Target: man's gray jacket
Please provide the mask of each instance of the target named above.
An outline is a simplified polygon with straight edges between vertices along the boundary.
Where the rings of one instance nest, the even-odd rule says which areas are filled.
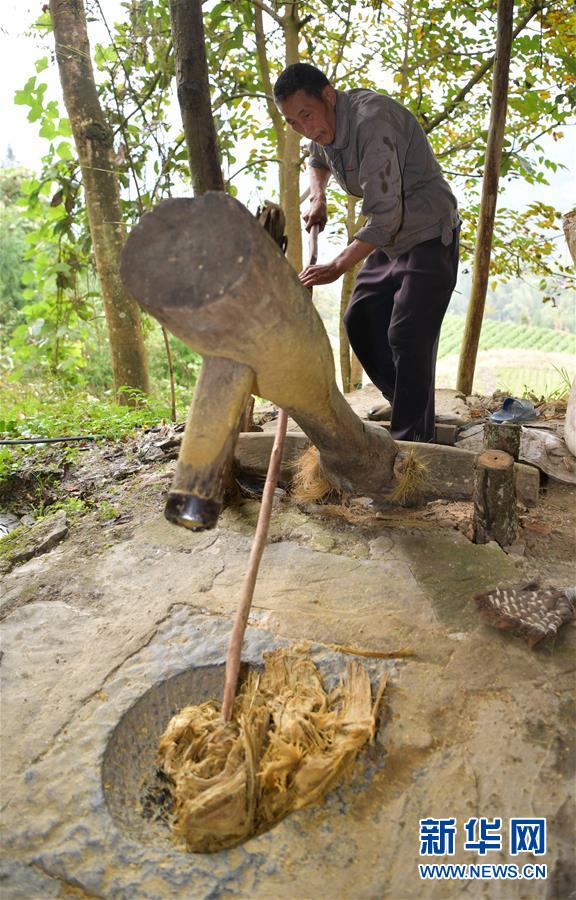
[[[440,169],[423,129],[411,112],[389,97],[366,89],[355,89],[348,91],[337,91],[336,112],[336,130],[333,143],[323,146],[311,141],[309,166],[329,169],[337,181],[348,194],[363,199],[362,210],[368,221],[354,236],[379,247],[391,258],[398,257],[419,243],[441,235],[444,244],[451,243],[453,230],[459,223],[456,200]]]

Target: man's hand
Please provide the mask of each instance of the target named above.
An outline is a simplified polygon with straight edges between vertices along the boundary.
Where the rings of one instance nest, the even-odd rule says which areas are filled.
[[[306,229],[309,233],[314,224],[319,226],[319,231],[323,231],[327,222],[327,211],[326,198],[324,194],[319,194],[310,197],[310,206],[307,212],[303,216]]]
[[[339,278],[342,273],[341,269],[335,260],[329,263],[320,265],[308,266],[299,274],[298,278],[305,286],[310,287],[333,283]]]
[[[359,262],[364,259],[375,249],[375,245],[355,239],[330,263],[320,265],[308,266],[298,276],[299,280],[307,287],[333,283],[343,274],[351,269]]]

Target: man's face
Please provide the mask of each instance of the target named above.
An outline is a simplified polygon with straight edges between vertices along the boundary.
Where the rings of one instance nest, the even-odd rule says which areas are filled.
[[[330,85],[326,85],[323,90],[321,98],[316,97],[301,89],[296,92],[288,98],[279,102],[278,107],[286,121],[296,132],[317,143],[323,145],[332,143],[335,137],[336,123],[336,90]]]

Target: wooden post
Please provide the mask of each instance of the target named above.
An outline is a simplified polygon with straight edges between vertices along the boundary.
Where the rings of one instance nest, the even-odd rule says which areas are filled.
[[[520,424],[506,423],[486,422],[484,426],[483,441],[484,449],[501,450],[511,455],[514,460],[518,460],[521,440],[521,428]]]
[[[477,457],[475,469],[474,490],[473,541],[477,543],[486,543],[494,539],[503,548],[515,542],[518,530],[518,521],[516,503],[516,492],[514,478],[514,461],[511,455],[500,450],[486,450]]]
[[[393,479],[397,446],[385,429],[364,422],[353,412],[336,386],[332,351],[327,334],[306,290],[274,241],[241,203],[220,192],[209,192],[198,198],[166,200],[142,218],[131,234],[123,251],[122,278],[134,297],[150,313],[197,352],[241,364],[246,375],[245,388],[249,394],[247,369],[255,375],[258,395],[267,398],[288,412],[319,450],[321,465],[329,481],[338,489],[379,498]],[[207,411],[186,427],[217,431],[235,428],[246,402],[236,393],[224,404],[217,382],[205,380],[196,387],[194,406]],[[178,492],[186,494],[200,466],[204,483],[218,483],[207,471],[220,462],[216,449],[210,454],[210,441],[185,443],[192,451],[182,462]],[[203,500],[212,499],[203,491]]]
[[[493,77],[491,115],[486,153],[474,263],[472,285],[458,370],[457,389],[467,395],[471,394],[475,367],[488,283],[493,230],[497,200],[502,150],[506,118],[514,0],[498,0],[496,57]]]

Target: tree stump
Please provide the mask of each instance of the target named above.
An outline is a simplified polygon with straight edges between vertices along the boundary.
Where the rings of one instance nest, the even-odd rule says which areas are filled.
[[[499,450],[503,451],[511,455],[514,460],[518,460],[519,456],[521,437],[521,426],[517,424],[488,422],[484,426],[484,432],[483,439],[484,449]]]
[[[477,457],[475,469],[474,488],[473,542],[478,543],[486,543],[493,540],[503,547],[509,546],[516,540],[518,529],[518,520],[516,502],[516,492],[514,476],[514,460],[510,454],[500,450],[485,450]]]

